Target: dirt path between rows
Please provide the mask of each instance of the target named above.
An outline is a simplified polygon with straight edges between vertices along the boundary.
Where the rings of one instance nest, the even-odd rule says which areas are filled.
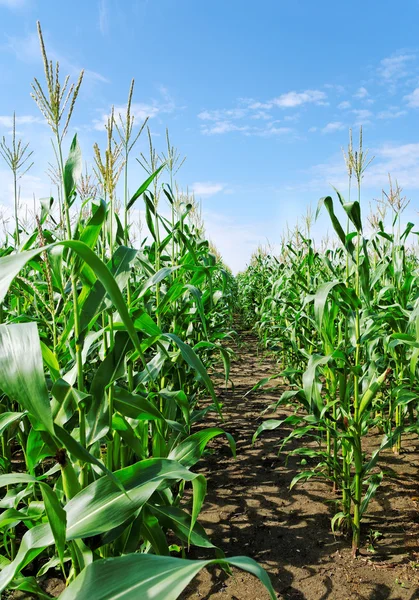
[[[240,334],[242,342],[237,359],[232,366],[233,389],[219,388],[218,393],[224,403],[225,429],[233,435],[237,443],[237,459],[233,461],[226,442],[220,439],[211,444],[215,453],[204,458],[195,469],[205,474],[208,480],[208,492],[200,520],[210,537],[228,556],[247,555],[260,562],[270,575],[279,599],[308,600],[396,599],[407,600],[419,599],[419,448],[416,437],[404,440],[405,452],[397,458],[390,450],[383,456],[384,482],[375,500],[371,503],[364,526],[364,546],[360,558],[353,560],[350,551],[350,541],[342,537],[334,538],[329,525],[336,497],[328,484],[312,480],[289,491],[290,481],[298,471],[299,458],[291,456],[285,465],[286,451],[277,456],[278,440],[286,434],[286,429],[264,433],[252,448],[251,437],[263,418],[272,418],[272,414],[261,415],[262,410],[279,398],[279,393],[268,393],[262,390],[243,396],[257,381],[279,371],[274,359],[259,350],[254,333],[244,331]],[[267,592],[255,577],[234,569],[234,577],[227,577],[218,569],[200,572],[182,596],[182,600],[269,600]],[[368,552],[368,532],[379,531],[383,536],[375,545],[375,553]],[[372,448],[381,442],[378,436],[372,436],[367,442],[367,447]],[[276,419],[285,417],[288,410],[280,408],[275,414]],[[209,558],[214,556],[194,550],[192,556]]]

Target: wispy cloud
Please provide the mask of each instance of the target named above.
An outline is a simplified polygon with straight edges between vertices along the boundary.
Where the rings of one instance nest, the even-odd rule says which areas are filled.
[[[0,0],[0,6],[3,6],[10,9],[20,9],[27,6],[29,4],[30,0]]]
[[[346,90],[344,85],[339,84],[325,84],[324,87],[325,89],[329,89],[336,93],[337,95],[341,95],[345,93]]]
[[[280,127],[276,126],[277,121],[270,122],[263,126],[240,125],[230,121],[218,121],[210,124],[207,124],[201,128],[201,132],[207,135],[212,135],[223,134],[231,132],[238,132],[248,136],[270,137],[279,136],[290,134],[294,131],[293,128],[287,127]]]
[[[339,121],[335,121],[329,123],[321,130],[323,134],[333,133],[341,130],[345,128],[345,124]]]
[[[8,51],[15,55],[18,60],[30,64],[41,64],[42,60],[38,37],[36,33],[30,33],[29,35],[20,37],[18,36],[8,36],[6,45],[3,47]],[[70,61],[68,58],[61,55],[48,40],[46,44],[47,47],[48,59],[60,62],[61,70],[73,77],[77,77],[82,69],[82,67]],[[87,82],[92,84],[97,83],[110,83],[109,79],[103,75],[88,68],[84,68],[84,84]]]
[[[294,108],[306,104],[327,105],[327,96],[325,92],[318,90],[306,90],[302,92],[290,91],[265,102],[250,101],[249,106],[250,109],[263,110],[269,110],[276,107],[283,108]]]
[[[407,103],[408,106],[412,108],[418,108],[419,106],[419,87],[414,89],[411,93],[405,96],[404,99]]]
[[[135,102],[131,104],[131,114],[134,118],[135,123],[138,125],[142,124],[147,117],[151,119],[163,114],[169,114],[180,108],[176,106],[175,102],[165,87],[160,86],[159,90],[161,95],[161,99],[154,99],[150,102]],[[94,119],[93,124],[94,129],[102,131],[110,114],[110,110],[106,111],[102,109],[100,118]],[[122,105],[118,105],[114,107],[114,112],[117,119],[119,118],[118,115],[125,115],[127,108],[127,104]]]
[[[205,197],[212,196],[222,191],[226,188],[225,184],[221,183],[209,182],[194,182],[191,187],[191,191],[197,196]]]
[[[369,156],[375,158],[365,172],[363,183],[364,190],[369,190],[378,196],[381,189],[387,189],[389,172],[405,190],[419,190],[419,142],[410,144],[384,144],[370,150]],[[313,176],[305,181],[300,176],[300,182],[293,185],[289,185],[287,189],[300,192],[307,191],[322,193],[332,185],[343,191],[348,186],[346,169],[341,154],[336,154],[327,162],[314,165],[306,173]]]
[[[327,105],[326,101],[327,97],[324,92],[317,90],[308,90],[299,93],[294,91],[286,93],[272,100],[272,105],[284,108],[291,108],[303,105],[304,104],[313,103],[319,105]]]
[[[198,114],[198,118],[205,121],[219,121],[228,119],[232,119],[234,120],[243,118],[249,114],[249,110],[246,108],[236,108],[232,109],[219,109],[210,111],[206,109]]]
[[[416,59],[416,54],[407,52],[406,53],[400,52],[401,53],[396,53],[389,57],[382,59],[378,68],[378,73],[380,77],[387,81],[394,81],[410,75],[409,65]]]
[[[360,87],[354,95],[354,98],[361,99],[367,98],[369,96],[369,92],[368,91],[365,87]]]
[[[395,106],[392,106],[387,109],[382,111],[381,111],[377,114],[377,118],[379,119],[388,120],[399,118],[407,114],[406,110],[399,109],[399,108]]]
[[[364,109],[355,109],[351,111],[355,116],[355,125],[363,125],[367,124],[371,122],[370,119],[372,118],[373,114],[370,110]]]
[[[289,127],[277,127],[273,125],[271,125],[267,127],[258,131],[254,132],[254,134],[259,135],[263,137],[276,136],[281,136],[293,133],[294,129]]]
[[[235,131],[242,132],[248,132],[250,128],[247,126],[243,126],[237,125],[230,121],[221,120],[210,124],[211,125],[204,125],[201,129],[202,133],[208,135],[212,135],[223,134]]]
[[[203,110],[198,114],[198,118],[202,121],[201,132],[206,135],[213,135],[234,132],[240,132],[245,135],[266,136],[282,135],[293,132],[293,128],[276,125],[283,121],[294,121],[298,119],[298,114],[281,115],[281,119],[276,118],[274,111],[279,109],[283,111],[298,108],[308,104],[323,106],[328,105],[326,92],[318,90],[306,90],[302,92],[291,91],[266,101],[261,101],[250,98],[242,98],[238,100],[237,106],[225,109]],[[261,125],[255,125],[255,121],[260,121]]]
[[[7,42],[4,47],[4,49],[12,53],[20,61],[27,63],[41,63],[41,57],[38,36],[34,33],[30,33],[29,35],[20,37],[14,36],[7,36]]]
[[[342,101],[338,106],[339,109],[344,110],[351,108],[351,103],[348,101]]]
[[[31,115],[24,115],[20,116],[16,116],[16,125],[29,125],[37,123],[45,123],[45,120],[40,117],[38,117]],[[13,116],[9,115],[0,115],[0,127],[8,128],[9,129],[13,127]]]
[[[99,4],[98,8],[99,12],[99,29],[102,35],[106,35],[109,30],[109,26],[108,9],[107,0],[99,0]]]

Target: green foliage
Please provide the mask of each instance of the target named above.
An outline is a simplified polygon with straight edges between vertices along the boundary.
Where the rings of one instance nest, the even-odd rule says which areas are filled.
[[[289,382],[290,388],[271,408],[276,408],[281,404],[294,407],[295,413],[286,419],[270,419],[263,422],[254,435],[254,441],[265,431],[291,424],[292,432],[280,442],[283,448],[291,438],[317,440],[318,447],[298,448],[291,453],[310,457],[310,468],[296,475],[291,485],[316,477],[327,478],[340,493],[341,501],[333,523],[353,529],[353,553],[357,554],[360,543],[361,521],[383,478],[378,465],[379,453],[391,446],[396,453],[401,451],[403,430],[418,431],[419,283],[419,265],[409,237],[413,228],[412,223],[402,230],[401,217],[406,201],[400,195],[400,188],[391,187],[387,200],[392,213],[389,231],[385,231],[383,206],[379,205],[379,218],[371,218],[372,232],[367,238],[361,217],[361,177],[365,166],[357,163],[358,201],[346,202],[339,191],[337,207],[330,196],[320,200],[318,212],[325,206],[340,244],[333,248],[325,246],[319,251],[310,235],[310,218],[305,231],[298,229],[284,242],[279,257],[259,250],[245,272],[238,276],[240,310],[244,320],[257,331],[262,344],[277,355],[282,369],[280,383]],[[381,447],[370,456],[365,453],[363,437],[378,430],[384,437]],[[254,389],[277,379],[276,375],[259,382]],[[352,155],[351,160],[359,162],[362,150]],[[341,206],[344,210],[342,218],[337,211]]]
[[[55,141],[58,205],[52,198],[40,202],[40,218],[23,231],[16,220],[14,245],[6,241],[0,249],[0,432],[2,447],[0,466],[1,505],[0,590],[21,589],[46,599],[36,580],[58,566],[68,586],[62,597],[114,597],[106,578],[120,578],[122,585],[117,592],[127,598],[149,593],[159,579],[162,598],[176,598],[194,575],[207,564],[235,565],[258,576],[275,598],[268,576],[253,560],[239,557],[224,561],[198,521],[206,490],[206,479],[191,471],[215,436],[226,437],[234,459],[236,445],[231,435],[219,427],[204,427],[207,417],[223,419],[215,383],[228,382],[232,352],[228,346],[232,325],[235,282],[204,237],[202,225],[191,218],[194,201],[177,193],[173,178],[176,153],[169,141],[168,161],[160,161],[151,145],[152,169],[130,200],[127,185],[128,156],[140,134],[131,135],[134,122],[128,107],[126,124],[120,116],[119,132],[124,134],[125,163],[113,136],[114,114],[108,122],[108,145],[103,162],[98,146],[94,149],[103,198],[79,189],[83,157],[75,135],[66,162],[63,158],[63,142],[82,79],[69,93],[73,101],[63,130],[59,125],[64,91],[48,60],[39,28],[48,92],[35,80],[35,98],[52,129]],[[135,249],[130,234],[130,208],[144,200],[150,234]],[[189,561],[171,556],[180,553],[183,557],[192,544],[215,552],[215,561]],[[124,168],[124,217],[121,221],[116,206],[117,180]],[[170,203],[171,221],[163,217],[157,205],[162,190]],[[37,577],[26,577],[29,563]],[[171,186],[162,180],[168,175]],[[184,493],[190,484],[193,493]]]

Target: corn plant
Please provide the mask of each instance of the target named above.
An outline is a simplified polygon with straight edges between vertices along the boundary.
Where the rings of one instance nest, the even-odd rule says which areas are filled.
[[[292,439],[312,439],[316,446],[298,447],[290,453],[314,460],[315,466],[296,475],[291,485],[314,476],[330,479],[335,491],[341,493],[340,506],[331,524],[352,531],[352,549],[355,557],[360,549],[362,518],[383,477],[377,465],[380,453],[391,446],[397,452],[401,452],[403,430],[417,430],[418,391],[417,386],[417,260],[405,243],[414,226],[410,222],[402,231],[400,217],[407,203],[396,184],[385,197],[392,211],[391,233],[387,233],[381,204],[371,237],[366,236],[362,220],[361,201],[363,175],[371,160],[363,149],[361,130],[359,148],[354,150],[351,134],[348,151],[345,155],[349,178],[349,193],[353,192],[352,177],[356,180],[357,200],[346,201],[337,190],[338,205],[346,216],[346,223],[342,224],[331,195],[320,200],[318,211],[326,208],[341,247],[318,252],[305,231],[298,230],[284,242],[281,256],[258,255],[245,273],[239,277],[239,295],[244,317],[254,324],[263,344],[278,354],[282,369],[276,376],[263,380],[256,387],[280,376],[286,378],[291,386],[273,407],[285,404],[294,408],[294,413],[284,420],[266,420],[257,430],[254,440],[266,429],[275,429],[285,424],[292,425],[292,432],[281,442],[281,447]],[[371,455],[366,455],[364,448],[364,436],[377,428],[383,435],[381,446]]]
[[[2,450],[0,461],[1,513],[0,591],[18,589],[48,599],[39,584],[41,578],[57,569],[67,586],[61,598],[135,598],[149,596],[175,600],[198,571],[209,564],[232,565],[257,575],[275,598],[267,573],[254,561],[245,557],[227,558],[213,544],[198,521],[206,490],[206,479],[192,470],[213,438],[225,436],[235,456],[234,438],[220,427],[204,427],[209,412],[222,417],[222,406],[215,391],[213,376],[228,381],[232,351],[227,344],[232,335],[232,316],[235,282],[190,216],[197,207],[179,194],[173,179],[177,156],[169,142],[168,159],[159,164],[152,146],[147,178],[132,195],[128,193],[128,158],[142,129],[135,133],[130,108],[133,88],[131,84],[125,121],[111,113],[107,125],[107,145],[104,151],[95,145],[95,169],[102,195],[88,173],[82,178],[82,155],[75,135],[65,162],[62,156],[83,74],[74,86],[60,82],[59,65],[49,62],[39,26],[47,90],[35,79],[32,90],[36,101],[51,127],[57,164],[51,168],[60,201],[58,220],[53,198],[43,202],[34,222],[22,231],[16,218],[15,229],[21,236],[20,245],[5,242],[0,251],[0,431]],[[149,234],[136,249],[130,241],[130,208],[143,199]],[[214,551],[214,558],[206,561],[185,560],[190,545]],[[164,194],[173,208],[170,221],[160,214],[157,199]],[[118,214],[118,180],[123,171],[123,221]],[[160,180],[169,161],[170,185]]]

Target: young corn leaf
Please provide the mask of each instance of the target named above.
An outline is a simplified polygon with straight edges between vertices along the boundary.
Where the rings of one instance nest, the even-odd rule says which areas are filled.
[[[34,322],[17,324],[0,325],[0,388],[13,401],[18,402],[21,407],[28,411],[34,429],[48,431],[54,440],[54,430],[50,403],[44,375],[41,349],[37,326]]]
[[[203,568],[212,565],[217,565],[226,567],[233,566],[248,572],[259,578],[269,593],[271,600],[276,600],[276,595],[268,576],[262,567],[252,559],[245,557],[236,557],[225,559],[201,560],[193,561],[169,557],[155,556],[148,554],[134,554],[121,557],[97,561],[87,567],[61,595],[61,600],[91,600],[92,596],[97,600],[111,600],[118,598],[125,600],[134,600],[151,597],[155,600],[176,600],[188,584],[198,573]]]

